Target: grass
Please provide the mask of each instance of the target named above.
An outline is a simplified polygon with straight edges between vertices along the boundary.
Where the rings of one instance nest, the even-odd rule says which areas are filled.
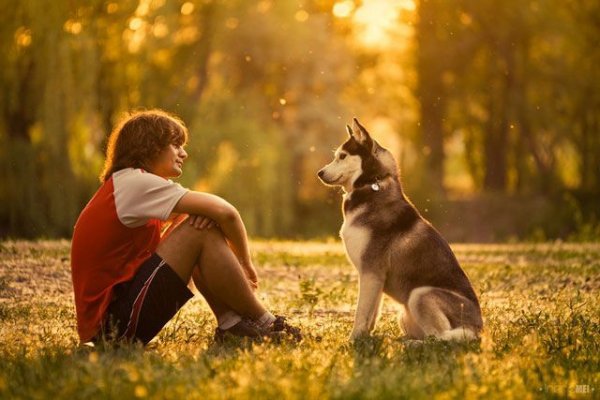
[[[352,344],[348,343],[357,291],[357,275],[345,258],[341,243],[254,241],[254,256],[261,275],[260,298],[276,312],[287,315],[309,335],[302,344],[216,345],[211,340],[216,325],[202,298],[194,298],[145,350],[137,346],[114,348],[80,348],[76,335],[69,267],[69,243],[65,241],[0,241],[0,398],[83,398],[229,399],[298,398],[304,399],[391,398],[429,399],[434,398],[600,398],[600,244],[570,244],[454,245],[454,250],[480,295],[486,329],[480,343],[452,344],[430,341],[415,343],[404,340],[396,319],[400,308],[387,298],[374,337]]]

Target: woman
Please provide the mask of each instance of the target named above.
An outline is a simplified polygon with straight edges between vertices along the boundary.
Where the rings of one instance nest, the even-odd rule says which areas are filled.
[[[189,134],[181,119],[160,110],[135,112],[124,119],[115,127],[109,138],[106,161],[100,178],[102,185],[81,213],[74,228],[71,254],[72,274],[79,336],[82,342],[105,340],[128,340],[148,343],[193,294],[187,286],[191,279],[206,300],[217,318],[218,327],[214,339],[220,341],[228,335],[254,338],[290,336],[297,340],[301,339],[300,331],[267,311],[254,294],[259,280],[251,260],[246,231],[238,211],[229,203],[214,195],[189,190],[167,179],[180,176],[187,154],[184,148]],[[164,221],[178,214],[182,222],[161,236]]]

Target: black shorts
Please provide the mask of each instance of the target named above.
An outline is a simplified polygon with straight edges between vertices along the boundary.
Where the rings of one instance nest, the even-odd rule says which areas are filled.
[[[151,257],[142,264],[133,279],[116,285],[113,289],[113,298],[105,314],[99,339],[111,341],[117,340],[138,341],[146,345],[193,295],[189,288],[165,261],[154,252]]]

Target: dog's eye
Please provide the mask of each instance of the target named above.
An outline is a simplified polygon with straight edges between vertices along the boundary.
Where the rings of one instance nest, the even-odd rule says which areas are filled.
[[[340,161],[341,160],[345,159],[347,155],[345,153],[341,153],[339,156]]]

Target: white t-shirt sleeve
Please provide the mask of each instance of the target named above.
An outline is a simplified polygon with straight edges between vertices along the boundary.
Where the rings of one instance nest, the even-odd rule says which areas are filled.
[[[145,224],[151,219],[167,220],[177,203],[188,191],[179,184],[150,173],[137,169],[128,168],[113,173],[114,196],[117,215],[122,224],[128,227],[138,227]]]

